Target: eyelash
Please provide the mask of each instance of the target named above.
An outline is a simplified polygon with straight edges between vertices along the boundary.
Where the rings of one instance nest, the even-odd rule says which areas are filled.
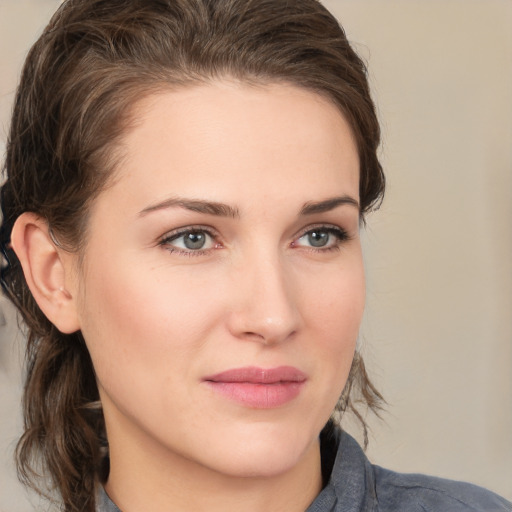
[[[159,242],[159,245],[163,247],[170,253],[191,257],[194,256],[202,256],[208,254],[213,250],[222,248],[221,244],[215,242],[215,238],[218,237],[217,233],[204,226],[190,226],[166,234]],[[298,235],[291,244],[292,247],[300,247],[303,249],[317,253],[323,253],[340,249],[341,244],[351,239],[346,230],[334,225],[330,225],[320,224],[318,225],[309,226]],[[212,239],[215,245],[212,248],[195,250],[191,249],[186,250],[172,246],[171,243],[189,233],[203,233]],[[310,233],[315,231],[322,231],[334,236],[336,239],[334,244],[327,247],[303,247],[297,244],[298,241]]]
[[[322,231],[334,236],[336,240],[334,244],[328,247],[303,247],[303,249],[318,253],[323,253],[331,251],[336,251],[340,250],[342,243],[350,240],[351,238],[347,231],[337,226],[333,225],[320,224],[318,225],[308,226],[292,243],[292,247],[294,244],[297,248],[296,242],[310,233],[317,231]]]
[[[199,256],[207,254],[213,250],[218,249],[220,244],[215,244],[215,240],[218,236],[216,232],[212,231],[210,228],[203,226],[190,226],[185,228],[184,228],[168,233],[160,240],[159,245],[165,248],[170,253],[191,257],[195,256]],[[209,236],[214,242],[214,248],[193,250],[190,249],[186,250],[175,247],[169,244],[174,241],[190,233],[203,233]]]

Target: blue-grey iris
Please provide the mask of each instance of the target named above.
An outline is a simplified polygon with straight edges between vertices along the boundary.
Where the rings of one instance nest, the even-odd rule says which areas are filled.
[[[202,249],[206,242],[206,237],[205,233],[201,232],[191,232],[184,235],[184,244],[187,249]]]
[[[309,233],[308,234],[308,241],[312,247],[322,247],[326,245],[329,239],[329,233],[325,231],[313,231]]]

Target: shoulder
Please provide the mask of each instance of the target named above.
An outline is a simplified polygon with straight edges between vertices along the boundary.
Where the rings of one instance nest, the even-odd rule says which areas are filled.
[[[410,512],[416,511],[421,512],[512,512],[512,504],[494,493],[478,486],[468,483],[416,474],[408,474],[398,473],[372,465],[374,477],[375,493],[378,509],[383,511]]]
[[[372,464],[356,441],[345,432],[339,432],[335,435],[324,436],[325,451],[330,448],[336,454],[328,484],[323,490],[308,512],[318,512],[322,511],[337,512],[355,511],[360,512],[512,512],[512,503],[492,492],[472,484],[418,474],[398,473]]]

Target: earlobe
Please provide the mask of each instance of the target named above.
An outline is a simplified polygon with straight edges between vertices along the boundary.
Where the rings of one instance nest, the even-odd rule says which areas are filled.
[[[25,212],[17,219],[13,228],[11,239],[12,246],[22,266],[26,281],[35,300],[46,317],[63,333],[71,333],[80,329],[76,306],[76,299],[73,292],[68,290],[66,284],[71,274],[70,262],[65,260],[63,256],[63,250],[56,246],[50,234],[47,222],[35,213]]]

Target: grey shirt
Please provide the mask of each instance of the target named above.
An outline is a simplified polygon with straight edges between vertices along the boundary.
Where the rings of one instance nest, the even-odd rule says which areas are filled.
[[[325,486],[306,512],[512,512],[512,503],[487,490],[471,484],[416,474],[400,474],[371,464],[355,440],[346,433],[337,431],[324,431],[321,438],[322,464]],[[121,512],[101,488],[97,504],[97,512]]]
[[[417,474],[407,474],[397,473],[371,464],[356,441],[344,431],[334,436],[338,448],[328,483],[305,512],[512,512],[512,503],[485,489],[471,484]]]

